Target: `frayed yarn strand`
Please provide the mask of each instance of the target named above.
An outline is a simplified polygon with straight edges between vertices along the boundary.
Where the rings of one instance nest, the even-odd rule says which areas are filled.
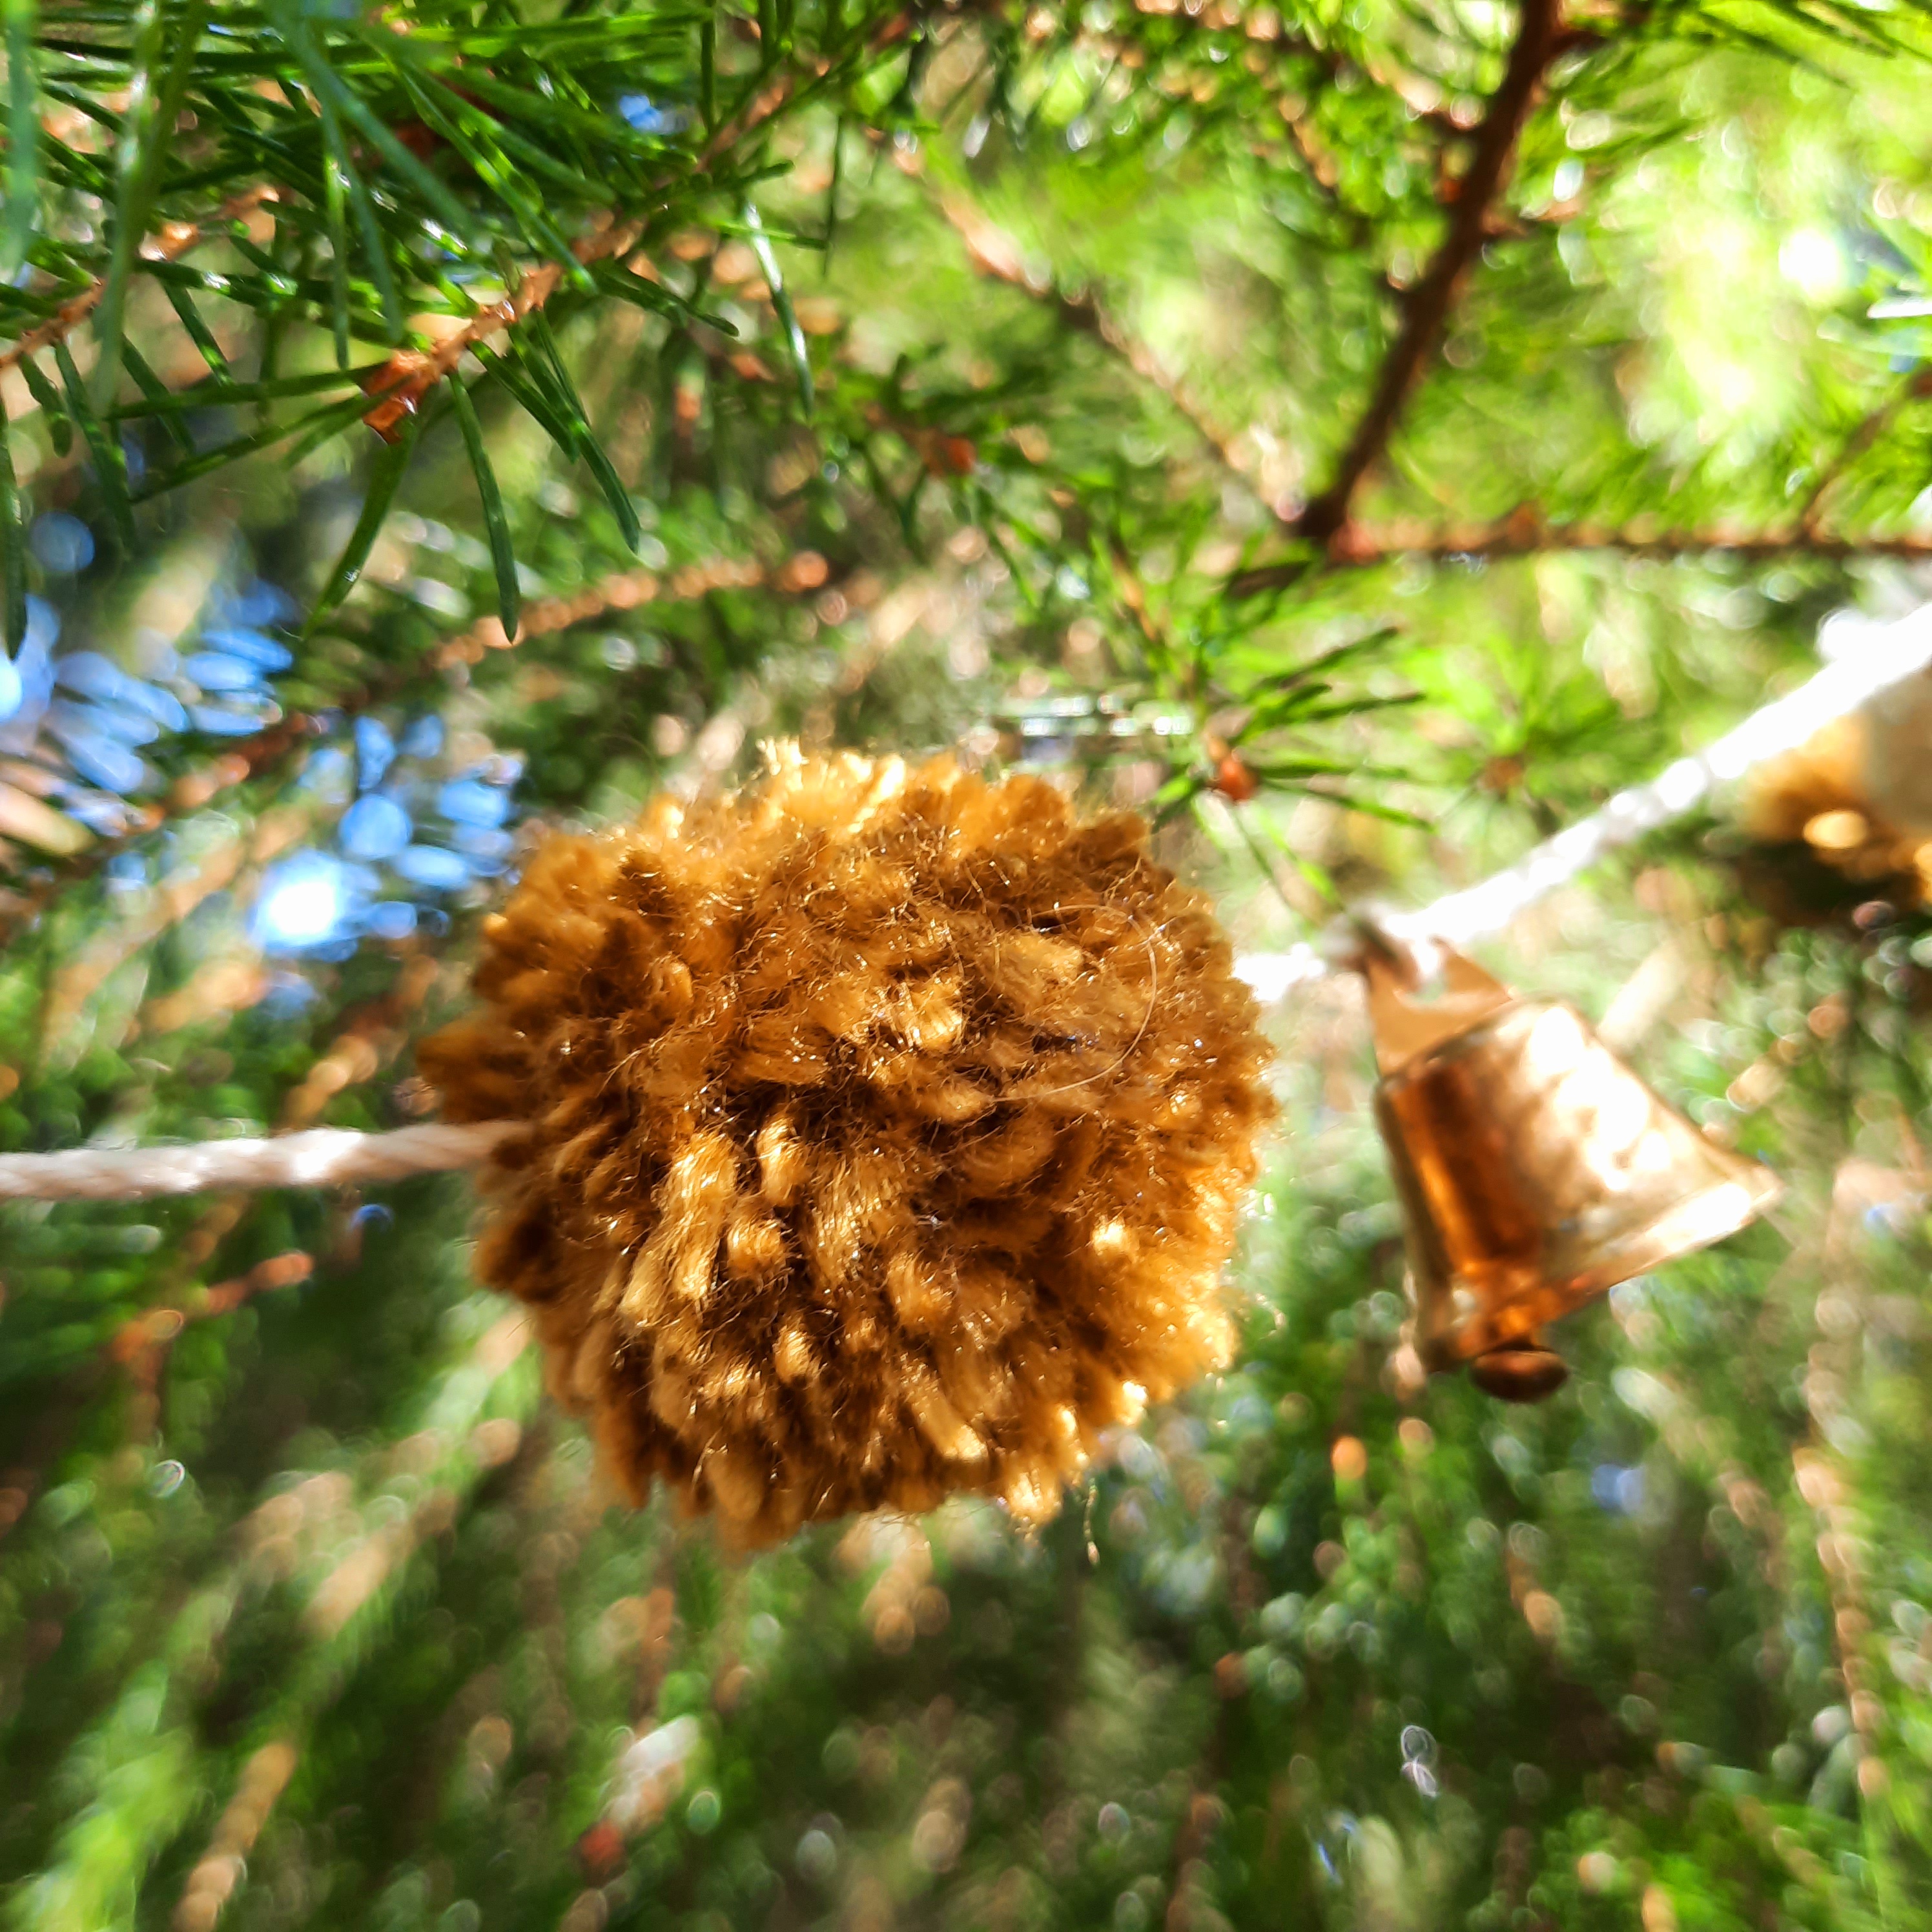
[[[1108,1428],[1230,1359],[1234,1334],[1220,1281],[1270,1103],[1256,1008],[1207,904],[1150,857],[1144,823],[1122,813],[1082,822],[1058,790],[1032,777],[990,784],[944,760],[923,766],[776,752],[768,777],[737,797],[686,806],[660,799],[636,824],[545,844],[502,910],[485,922],[476,1014],[422,1043],[418,1061],[456,1121],[519,1118],[483,1172],[491,1217],[477,1252],[479,1275],[532,1306],[559,1395],[591,1416],[608,1464],[637,1499],[660,1480],[743,1544],[782,1539],[806,1522],[881,1507],[920,1512],[962,1490],[997,1496],[1023,1521],[1049,1517]]]
[[[80,1148],[54,1154],[0,1155],[0,1200],[124,1201],[206,1191],[250,1190],[286,1186],[322,1186],[395,1180],[426,1173],[468,1168],[478,1165],[515,1124],[505,1122],[459,1125],[428,1124],[378,1134],[318,1129],[278,1137],[121,1148]]]

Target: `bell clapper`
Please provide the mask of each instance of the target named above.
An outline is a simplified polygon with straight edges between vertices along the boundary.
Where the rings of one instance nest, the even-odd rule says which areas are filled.
[[[1570,1370],[1563,1358],[1544,1345],[1540,1335],[1533,1331],[1529,1334],[1474,1356],[1468,1364],[1471,1378],[1484,1393],[1498,1400],[1526,1404],[1544,1401],[1568,1382]]]

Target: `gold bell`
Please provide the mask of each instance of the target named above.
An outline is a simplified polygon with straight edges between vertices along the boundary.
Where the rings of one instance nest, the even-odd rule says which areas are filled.
[[[1776,1199],[1780,1184],[1763,1167],[1716,1144],[1651,1090],[1567,1004],[1520,998],[1468,959],[1444,948],[1440,989],[1424,999],[1411,962],[1376,947],[1364,961],[1379,1068],[1375,1109],[1406,1214],[1415,1348],[1430,1370],[1467,1364],[1478,1385],[1504,1400],[1540,1400],[1567,1379],[1567,1366],[1540,1340],[1541,1326],[1629,1278],[1735,1233]]]

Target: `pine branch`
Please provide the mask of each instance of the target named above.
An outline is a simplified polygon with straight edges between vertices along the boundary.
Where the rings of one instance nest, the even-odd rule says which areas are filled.
[[[562,263],[550,260],[524,272],[514,292],[481,310],[428,352],[400,349],[364,386],[375,402],[362,420],[386,440],[393,440],[400,422],[417,411],[433,388],[454,370],[464,353],[493,336],[508,332],[541,314],[566,278]],[[776,77],[708,139],[696,158],[695,173],[708,174],[721,160],[800,96],[802,90],[823,80],[832,71],[832,62],[821,56],[807,72],[794,67]],[[650,224],[613,208],[591,233],[572,244],[571,251],[580,268],[586,268],[628,253],[645,236]],[[903,13],[884,23],[866,42],[865,52],[874,56],[903,40],[911,30],[912,16]]]
[[[248,860],[266,858],[275,847],[276,833],[285,844],[304,827],[262,824],[252,838],[236,833],[225,838],[211,855],[161,880],[147,909],[137,917],[110,925],[54,974],[42,1003],[38,1031],[44,1052],[55,1048],[89,1000],[123,964],[183,920],[214,894],[232,886]]]
[[[670,155],[664,172],[640,174],[628,129],[608,132],[581,89],[557,96],[556,152],[542,138],[544,113],[520,75],[466,67],[461,88],[440,42],[405,55],[397,35],[346,28],[340,39],[297,34],[279,52],[274,35],[251,52],[244,68],[274,80],[268,94],[284,111],[265,128],[254,110],[227,112],[221,95],[233,74],[203,75],[208,98],[194,97],[216,146],[210,154],[198,137],[190,180],[256,178],[207,221],[169,224],[131,266],[151,272],[172,268],[196,244],[264,201],[283,202],[291,231],[327,230],[328,286],[308,266],[251,252],[242,271],[213,290],[262,314],[278,314],[292,296],[299,313],[326,315],[344,365],[351,331],[400,338],[406,309],[420,302],[443,313],[449,290],[430,275],[398,284],[394,225],[373,201],[398,216],[460,235],[463,250],[503,266],[511,292],[476,314],[450,317],[452,332],[428,351],[401,348],[360,383],[368,404],[357,411],[356,374],[344,370],[346,394],[291,422],[273,423],[154,474],[134,500],[173,488],[291,434],[302,436],[300,448],[344,430],[358,414],[389,440],[470,350],[542,314],[562,285],[591,294],[588,270],[625,250],[712,188],[742,196],[746,155],[778,116],[849,80],[914,32],[916,16],[902,10],[833,34],[836,45],[736,80],[744,94],[694,150]],[[118,260],[0,355],[0,372],[55,349],[88,318],[118,308],[130,264]],[[401,128],[452,151],[486,191],[482,207],[516,236],[486,256],[450,184],[421,161],[395,118],[399,112],[428,116]],[[228,380],[186,400],[199,406],[310,393],[314,381],[248,386]],[[533,36],[562,39],[592,80],[616,58],[581,32],[554,23]],[[351,289],[344,194],[356,217],[370,288]],[[566,445],[600,471],[608,466],[586,424],[564,422]],[[556,217],[515,178],[524,165],[556,184],[562,198]],[[142,400],[114,416],[170,415],[173,406],[146,378]],[[110,506],[126,519],[129,494],[98,460]],[[60,150],[66,174],[91,182],[86,148]],[[219,378],[229,374],[188,311],[183,317]],[[192,284],[163,274],[170,298],[185,309]],[[99,442],[84,411],[74,420],[91,443]],[[585,135],[605,151],[585,158]],[[162,182],[164,199],[190,190]],[[352,133],[375,149],[346,144]],[[582,231],[573,243],[558,224]]]
[[[806,73],[794,67],[776,78],[712,134],[698,158],[700,172],[710,170],[724,154],[785,107],[826,78],[832,70],[832,62],[820,56]],[[884,22],[868,39],[864,51],[871,56],[882,53],[906,40],[914,28],[914,15],[906,10]]]
[[[1334,157],[1322,143],[1306,110],[1292,112],[1285,98],[1280,106],[1285,129],[1303,164],[1308,178],[1312,182],[1328,207],[1336,213],[1359,221],[1359,215],[1344,202],[1340,190],[1340,170]]]
[[[1808,531],[1815,530],[1828,498],[1852,464],[1884,435],[1901,411],[1911,402],[1932,397],[1932,368],[1921,368],[1912,374],[1862,419],[1822,472],[1802,506],[1798,526]]]
[[[133,1389],[123,1435],[130,1443],[152,1439],[160,1418],[161,1381],[175,1341],[190,1324],[230,1314],[256,1294],[299,1284],[313,1275],[315,1263],[307,1252],[291,1250],[267,1258],[236,1277],[177,1298],[182,1306],[158,1305],[129,1318],[106,1345],[108,1358],[124,1370]]]
[[[278,1118],[278,1132],[296,1131],[315,1124],[326,1107],[343,1094],[363,1085],[393,1061],[406,1042],[410,1028],[439,976],[437,962],[426,952],[410,953],[385,992],[348,1012],[336,1034],[310,1066],[302,1081],[286,1094]]]
[[[273,1739],[253,1751],[242,1768],[233,1795],[222,1810],[201,1856],[190,1870],[172,1922],[178,1932],[212,1932],[236,1884],[237,1878],[302,1760],[299,1739],[285,1736]]]
[[[1548,65],[1573,40],[1560,28],[1561,0],[1526,0],[1504,75],[1480,124],[1472,131],[1450,124],[1450,131],[1472,145],[1469,166],[1458,182],[1447,234],[1424,273],[1402,292],[1404,321],[1384,359],[1368,407],[1346,448],[1329,487],[1284,522],[1292,532],[1324,547],[1346,526],[1354,493],[1382,454],[1408,398],[1442,340],[1460,284],[1494,226],[1492,204],[1505,182],[1515,148]],[[1294,582],[1306,566],[1294,562],[1242,573],[1229,582],[1230,595],[1246,596]],[[1210,429],[1188,412],[1211,445],[1238,474],[1246,473],[1233,453],[1234,438]],[[1320,185],[1323,171],[1304,148],[1304,156]],[[1300,130],[1291,121],[1290,132],[1300,143]]]
[[[394,440],[404,420],[415,415],[435,386],[454,372],[464,353],[494,336],[507,332],[541,311],[566,278],[562,264],[549,261],[524,273],[514,292],[481,310],[458,330],[442,339],[430,352],[399,349],[363,386],[374,400],[362,420],[386,440]],[[587,267],[628,251],[643,235],[644,224],[618,220],[614,217],[605,226],[574,244],[572,252],[580,266]]]
[[[34,922],[63,889],[96,875],[110,860],[175,818],[201,807],[221,793],[274,766],[314,733],[315,722],[305,713],[295,712],[251,737],[240,740],[206,766],[176,782],[163,800],[146,808],[129,830],[117,837],[100,839],[43,871],[0,907],[0,946],[4,946]],[[385,694],[380,688],[338,708],[340,716],[351,715]]]
[[[656,601],[695,601],[720,590],[766,588],[782,596],[815,596],[835,586],[816,552],[800,551],[772,568],[751,560],[715,556],[680,566],[664,580],[647,570],[614,573],[579,592],[540,600],[525,609],[516,637],[508,638],[496,616],[488,616],[418,658],[388,666],[328,706],[327,717],[334,728],[405,693],[420,681],[459,664],[477,664],[487,654]],[[0,906],[0,946],[30,926],[63,890],[97,875],[109,861],[172,820],[203,807],[222,793],[255,777],[272,777],[324,727],[322,717],[298,710],[251,736],[238,741],[204,766],[184,775],[122,836],[99,840],[47,868]],[[145,944],[172,920],[142,935]],[[91,978],[88,992],[107,975]]]
[[[44,1405],[20,1461],[0,1473],[0,1542],[22,1519],[32,1501],[56,1468],[116,1364],[113,1336],[106,1344],[62,1376],[53,1398]],[[249,1197],[232,1195],[214,1198],[202,1208],[189,1229],[176,1238],[154,1290],[157,1300],[176,1298],[193,1292],[196,1276],[248,1211]]]
[[[164,224],[141,251],[145,260],[169,263],[178,262],[203,242],[220,238],[230,225],[275,197],[274,188],[264,184],[232,196],[212,215],[197,223],[173,222]],[[14,368],[28,358],[61,344],[93,313],[105,295],[108,278],[104,274],[63,305],[53,315],[0,352],[0,374]]]
[[[1177,376],[1143,343],[1128,333],[1106,310],[1091,290],[1069,295],[1054,284],[1041,289],[1029,278],[1018,244],[974,204],[958,194],[940,194],[937,202],[943,216],[959,236],[976,269],[1049,305],[1064,327],[1100,341],[1123,358],[1136,374],[1160,389],[1230,472],[1246,477],[1247,472],[1236,451],[1240,433],[1229,433],[1214,422],[1190,392],[1184,378]]]
[[[132,1896],[166,1845],[192,1821],[200,1798],[189,1738],[227,1675],[230,1632],[245,1625],[259,1599],[246,1586],[258,1567],[244,1519],[244,1548],[152,1622],[152,1641],[142,1647],[152,1667],[126,1682],[116,1702],[70,1741],[70,1764],[112,1764],[118,1829],[108,1837],[94,1828],[103,1803],[76,1810],[59,1827],[46,1863],[21,1894],[25,1918],[38,1924],[80,1926],[105,1922],[117,1900]],[[299,1738],[335,1700],[397,1596],[406,1571],[418,1560],[432,1573],[438,1565],[440,1538],[466,1514],[480,1484],[506,1459],[482,1427],[499,1418],[516,1425],[511,1454],[535,1400],[535,1379],[511,1377],[532,1335],[526,1318],[512,1314],[448,1354],[430,1382],[429,1424],[421,1433],[427,1462],[404,1496],[386,1480],[346,1511],[351,1534],[332,1546],[334,1561],[307,1593],[296,1640],[284,1643],[274,1694],[266,1700],[265,1730],[277,1738]],[[364,1462],[377,1466],[394,1445],[386,1440]]]
[[[94,1357],[70,1372],[66,1401],[50,1406],[58,1425],[32,1449],[33,1460],[5,1470],[3,1485],[21,1497],[19,1507],[0,1509],[0,1540],[17,1522],[115,1367],[125,1368],[133,1377],[136,1395],[125,1420],[128,1440],[140,1439],[152,1432],[152,1411],[166,1352],[184,1324],[230,1312],[254,1293],[293,1284],[313,1271],[307,1256],[293,1252],[276,1256],[234,1280],[205,1287],[195,1277],[250,1210],[253,1196],[231,1193],[212,1200],[172,1246],[173,1262],[157,1285],[155,1304],[116,1330]],[[312,1125],[326,1103],[365,1084],[393,1061],[406,1040],[407,1029],[437,978],[435,962],[425,955],[408,959],[388,992],[352,1012],[302,1081],[287,1091],[278,1114],[278,1130],[294,1130]]]
[[[1295,533],[1322,544],[1347,522],[1353,497],[1367,473],[1381,458],[1408,396],[1439,345],[1461,283],[1487,237],[1492,202],[1504,184],[1516,146],[1546,68],[1558,51],[1561,0],[1522,0],[1520,22],[1504,74],[1473,140],[1468,166],[1460,179],[1444,238],[1426,269],[1406,293],[1402,325],[1387,353],[1370,403],[1340,460],[1329,487],[1310,501],[1294,523]]]
[[[1334,534],[1321,560],[1329,568],[1370,569],[1409,559],[1506,558],[1558,552],[1612,550],[1633,556],[1666,558],[1724,553],[1760,562],[1792,556],[1845,562],[1880,557],[1911,561],[1932,559],[1932,535],[1864,536],[1828,533],[1800,527],[1772,532],[1738,530],[1720,526],[1697,530],[1654,530],[1642,526],[1614,526],[1586,523],[1546,525],[1532,510],[1524,509],[1491,524],[1456,528],[1397,524],[1370,527],[1349,524]],[[1228,594],[1240,598],[1281,587],[1300,578],[1307,565],[1268,565],[1239,574],[1228,581]]]

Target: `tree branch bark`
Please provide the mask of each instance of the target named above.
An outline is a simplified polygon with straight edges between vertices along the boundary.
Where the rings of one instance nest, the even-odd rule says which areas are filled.
[[[1332,482],[1293,520],[1295,534],[1324,545],[1347,523],[1354,495],[1386,447],[1408,396],[1439,344],[1461,281],[1486,240],[1492,202],[1502,188],[1546,68],[1559,48],[1560,0],[1522,0],[1520,20],[1504,76],[1474,136],[1469,165],[1460,178],[1444,238],[1426,270],[1407,292],[1402,324],[1383,362],[1371,400],[1340,460]]]
[[[1808,531],[1816,529],[1827,500],[1851,466],[1888,430],[1899,413],[1912,402],[1932,397],[1932,369],[1917,370],[1862,419],[1818,478],[1800,513],[1799,526]]]
[[[972,203],[958,195],[941,194],[937,203],[944,218],[958,235],[974,266],[983,274],[1020,290],[1051,308],[1062,325],[1072,332],[1090,335],[1121,357],[1134,373],[1160,390],[1231,472],[1246,477],[1250,471],[1236,452],[1240,437],[1211,422],[1190,392],[1184,380],[1165,366],[1145,344],[1130,335],[1108,314],[1091,291],[1070,294],[1056,286],[1039,287],[1029,280],[1018,244]]]
[[[1329,568],[1362,569],[1380,567],[1407,559],[1507,558],[1554,553],[1610,550],[1633,556],[1669,558],[1726,552],[1756,562],[1793,556],[1843,561],[1880,557],[1907,560],[1932,560],[1932,535],[1866,536],[1826,533],[1801,527],[1779,531],[1746,531],[1719,526],[1697,530],[1664,530],[1586,524],[1547,525],[1531,512],[1520,512],[1491,524],[1448,529],[1395,524],[1372,530],[1348,526],[1328,545],[1324,562]],[[1238,598],[1279,586],[1299,575],[1303,566],[1270,565],[1240,574],[1229,581],[1229,593]]]
[[[202,242],[220,236],[235,220],[244,218],[275,195],[273,188],[263,184],[234,196],[214,212],[196,222],[171,222],[164,225],[142,250],[146,258],[168,262],[178,262]],[[28,358],[64,340],[92,314],[105,293],[105,278],[98,278],[63,304],[47,320],[34,326],[0,352],[0,374],[16,367]]]

